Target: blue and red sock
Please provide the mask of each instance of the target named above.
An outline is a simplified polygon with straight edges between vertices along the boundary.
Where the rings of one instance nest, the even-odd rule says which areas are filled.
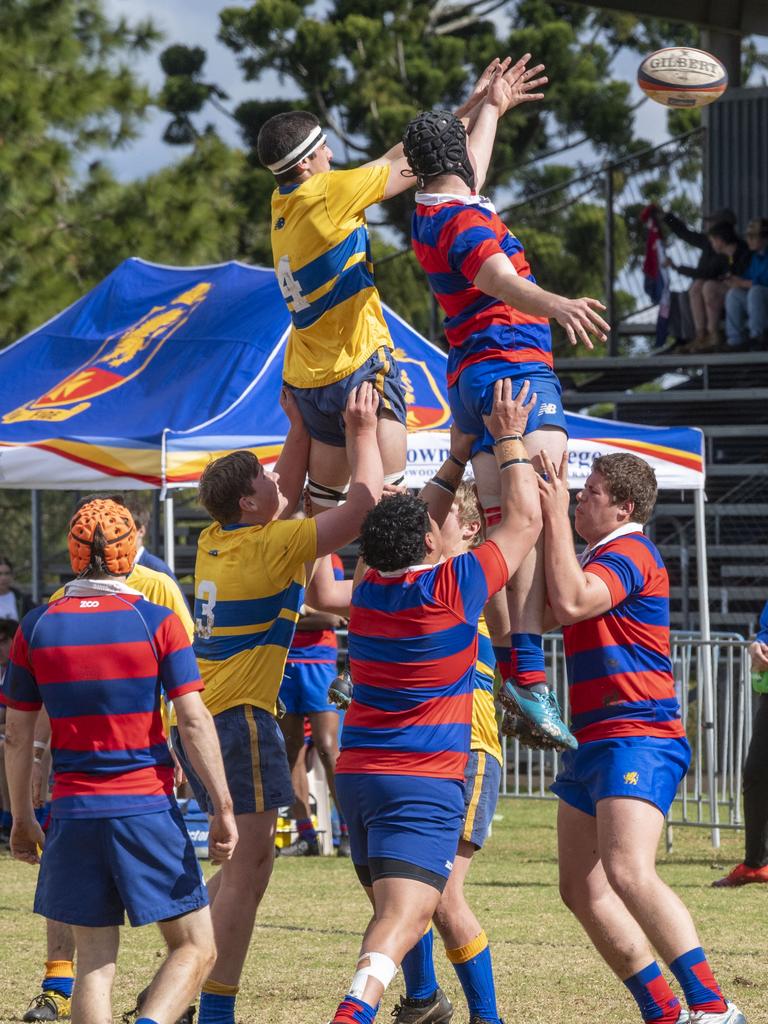
[[[643,1021],[655,1024],[676,1024],[679,1018],[681,1008],[680,1003],[663,975],[657,962],[653,961],[646,967],[623,982],[638,1004]]]
[[[513,676],[513,668],[511,651],[509,647],[503,647],[493,646],[493,651],[499,673],[502,681],[505,681]]]
[[[511,639],[513,666],[513,674],[517,683],[525,687],[546,687],[545,662],[541,635],[529,633],[513,633]]]
[[[499,1024],[500,1020],[498,1013],[490,950],[486,934],[483,930],[479,935],[464,946],[453,949],[446,949],[446,954],[455,970],[467,1001],[470,1020],[477,1017],[492,1024]]]
[[[296,825],[299,838],[304,839],[310,842],[317,839],[317,833],[310,818],[304,818],[302,819],[296,819]]]
[[[362,1000],[347,994],[339,1005],[330,1024],[372,1024],[379,1008],[380,1003],[373,1007]]]
[[[676,958],[669,966],[683,990],[686,1001],[691,1011],[696,1012],[722,1013],[726,1011],[727,1005],[702,948],[697,947]]]
[[[434,968],[433,953],[433,933],[431,927],[405,956],[401,965],[406,988],[406,998],[420,1000],[430,1000],[434,995],[438,986]]]

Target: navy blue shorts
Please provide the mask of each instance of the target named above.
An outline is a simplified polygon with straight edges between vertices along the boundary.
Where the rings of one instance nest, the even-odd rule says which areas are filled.
[[[616,797],[641,799],[654,805],[666,816],[675,798],[678,786],[687,772],[691,757],[690,747],[686,738],[670,739],[643,736],[590,741],[580,745],[576,751],[568,751],[562,755],[561,768],[550,789],[561,799],[584,813],[595,816],[597,803],[602,799]]]
[[[485,751],[471,750],[465,773],[464,794],[464,804],[465,810],[461,838],[471,843],[479,849],[483,846],[492,822],[498,800],[501,776],[501,766],[498,760]]]
[[[279,695],[285,706],[287,714],[301,715],[320,712],[335,712],[338,708],[328,700],[328,689],[336,677],[337,671],[335,663],[311,662],[289,662],[286,665]]]
[[[294,798],[286,750],[283,735],[273,715],[262,709],[249,705],[239,705],[213,716],[220,743],[227,781],[233,801],[235,815],[262,812],[292,803]],[[196,774],[185,753],[177,727],[173,727],[173,746],[199,805],[209,814],[213,814],[213,805],[203,783]]]
[[[537,402],[528,419],[525,432],[527,434],[543,427],[558,428],[567,434],[566,420],[561,398],[561,385],[554,371],[544,363],[514,363],[502,360],[485,360],[468,366],[462,371],[457,381],[448,391],[450,408],[457,425],[464,433],[475,435],[472,454],[482,451],[492,452],[493,438],[487,430],[482,417],[490,413],[493,401],[494,383],[499,379],[510,378],[513,382],[513,396],[517,395],[525,380],[530,380],[530,391],[537,393]]]
[[[208,898],[193,845],[178,807],[174,805],[170,810],[112,818],[53,818],[43,851],[33,911],[49,919],[83,927],[106,927],[124,924],[125,913],[133,927],[184,915],[208,905]]]
[[[390,412],[401,424],[406,425],[406,405],[400,370],[391,350],[381,346],[353,373],[331,384],[315,388],[299,388],[285,384],[296,400],[303,420],[310,435],[314,440],[337,447],[346,447],[345,430],[342,414],[351,391],[365,381],[372,383],[380,396],[379,415],[384,411]]]
[[[460,835],[464,813],[463,785],[459,781],[415,776],[338,773],[336,777],[336,787],[342,812],[349,829],[351,858],[361,880],[368,870],[373,881],[384,875],[417,878],[441,889],[450,874]]]

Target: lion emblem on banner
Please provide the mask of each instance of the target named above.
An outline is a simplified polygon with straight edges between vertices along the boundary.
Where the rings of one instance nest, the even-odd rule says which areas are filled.
[[[397,348],[394,353],[400,369],[407,410],[407,430],[412,431],[426,429],[436,429],[446,425],[451,417],[450,409],[437,382],[425,361],[412,358],[402,348]]]

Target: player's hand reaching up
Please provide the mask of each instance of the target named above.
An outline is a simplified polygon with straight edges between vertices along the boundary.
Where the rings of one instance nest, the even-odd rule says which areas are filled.
[[[515,435],[523,436],[529,415],[535,407],[537,396],[535,392],[530,393],[530,382],[526,380],[515,398],[512,397],[512,381],[509,378],[495,381],[493,403],[489,415],[483,417],[486,427],[495,439]]]
[[[559,466],[555,466],[547,452],[542,450],[540,455],[544,476],[537,476],[542,512],[545,519],[555,519],[560,515],[564,515],[567,519],[570,502],[570,496],[568,488],[568,452],[564,454]]]
[[[610,326],[599,314],[596,310],[604,310],[605,306],[598,300],[591,298],[569,299],[562,297],[557,297],[552,315],[565,330],[570,343],[575,346],[580,339],[589,350],[595,348],[589,335],[593,335],[602,342],[606,341]]]
[[[238,840],[238,831],[234,814],[231,809],[222,811],[213,815],[210,821],[209,832],[209,855],[214,865],[231,859]]]
[[[379,404],[379,396],[370,382],[364,382],[350,393],[343,416],[347,433],[357,436],[371,430],[375,433],[377,425],[377,412]]]
[[[472,445],[475,440],[475,435],[467,434],[461,431],[454,421],[450,429],[450,454],[459,461],[465,464],[468,462],[471,456]]]
[[[468,98],[455,112],[455,116],[460,118],[465,117],[486,97],[489,86],[496,76],[506,71],[511,62],[511,58],[507,57],[503,60],[496,56],[486,67],[477,80]]]
[[[283,386],[280,393],[279,404],[289,421],[292,430],[302,429],[306,429],[297,403],[293,394],[289,389]]]
[[[496,105],[499,118],[511,108],[527,102],[543,100],[545,93],[535,91],[548,84],[548,78],[540,74],[546,69],[542,63],[530,68],[526,67],[532,56],[527,52],[512,67],[500,68],[490,83],[486,102]]]

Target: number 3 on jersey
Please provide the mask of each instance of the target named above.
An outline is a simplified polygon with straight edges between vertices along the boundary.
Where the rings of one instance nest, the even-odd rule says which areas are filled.
[[[201,602],[200,617],[195,619],[195,634],[202,639],[209,639],[213,636],[214,622],[214,612],[217,596],[217,588],[213,581],[203,580],[199,583],[196,595],[197,600]]]
[[[299,283],[293,275],[290,265],[290,261],[288,255],[282,255],[278,262],[277,274],[279,286],[284,299],[293,303],[293,313],[309,308],[310,304],[304,297]]]

